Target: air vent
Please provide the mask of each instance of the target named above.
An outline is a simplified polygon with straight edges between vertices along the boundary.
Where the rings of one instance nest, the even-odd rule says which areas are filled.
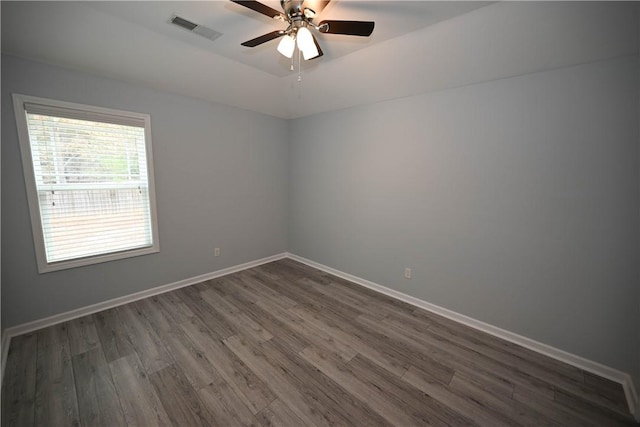
[[[193,31],[198,25],[192,22],[178,16],[172,16],[170,22],[176,25],[186,29],[190,31]]]
[[[186,19],[181,17],[174,14],[170,19],[171,23],[189,31],[196,34],[206,38],[210,40],[215,40],[223,34],[212,29],[192,22]]]

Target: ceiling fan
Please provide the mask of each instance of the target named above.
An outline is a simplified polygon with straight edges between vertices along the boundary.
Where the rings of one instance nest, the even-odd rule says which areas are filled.
[[[305,0],[279,0],[284,13],[257,1],[250,1],[230,0],[233,2],[280,21],[289,23],[285,30],[277,30],[244,42],[241,46],[255,47],[266,42],[282,37],[277,49],[280,53],[288,58],[292,58],[296,45],[306,61],[324,55],[311,29],[322,33],[361,36],[370,36],[373,31],[375,23],[370,21],[323,20],[316,25],[313,21],[317,16],[327,5],[331,1]]]

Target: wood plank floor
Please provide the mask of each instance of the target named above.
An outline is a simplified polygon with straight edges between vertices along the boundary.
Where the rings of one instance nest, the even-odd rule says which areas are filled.
[[[462,425],[499,426],[507,425],[604,426],[633,425],[620,385],[385,296],[291,260],[286,259],[91,315],[14,338],[11,342],[2,392],[2,426],[116,426],[120,425],[231,426],[377,426]]]

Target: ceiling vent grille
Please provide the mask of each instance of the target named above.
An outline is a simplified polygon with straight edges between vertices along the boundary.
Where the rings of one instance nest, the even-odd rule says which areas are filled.
[[[181,17],[174,14],[170,19],[170,23],[206,38],[210,40],[215,40],[223,34],[212,29],[192,22],[186,19]]]

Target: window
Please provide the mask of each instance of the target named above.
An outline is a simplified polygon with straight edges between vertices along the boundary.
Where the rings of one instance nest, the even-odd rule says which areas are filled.
[[[159,251],[152,163],[150,120],[149,115],[100,108],[14,94],[13,96],[31,217],[38,268],[41,273],[151,253]]]

